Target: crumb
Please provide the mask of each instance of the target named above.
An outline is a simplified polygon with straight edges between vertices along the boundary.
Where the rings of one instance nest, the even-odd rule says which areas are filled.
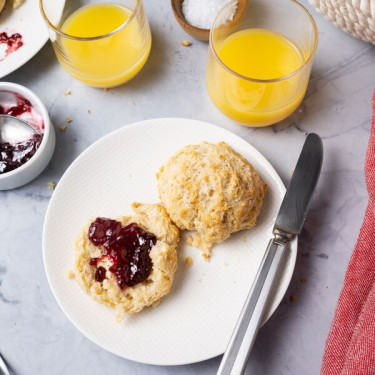
[[[191,267],[193,264],[194,263],[192,258],[190,257],[186,257],[184,261],[184,262],[187,266]]]
[[[71,123],[73,120],[69,117],[68,116],[65,120],[66,123]]]
[[[71,279],[75,278],[75,274],[73,270],[69,270],[71,271],[68,271],[66,275],[67,277],[67,278]]]
[[[59,129],[61,132],[65,132],[67,128],[67,126],[65,125],[61,125],[60,124]]]
[[[296,300],[297,298],[298,297],[294,294],[292,294],[290,298],[290,299],[292,302]]]
[[[71,94],[71,91],[69,90],[65,90],[63,93],[64,96],[67,96]]]
[[[209,260],[210,259],[210,255],[205,253],[200,254],[202,255],[202,256],[205,260]]]
[[[54,190],[56,185],[55,182],[51,181],[49,182],[47,182],[47,189],[50,190]]]
[[[89,108],[87,111],[88,114],[91,114],[91,110]]]
[[[305,277],[301,277],[300,280],[303,284],[304,283],[307,281],[307,278]]]
[[[109,89],[107,88],[102,89],[106,92],[108,92]]]
[[[290,171],[290,173],[292,176],[295,170],[295,168],[292,168]]]
[[[193,244],[193,240],[191,236],[187,236],[186,239],[187,244],[190,246],[194,245]]]
[[[190,41],[186,40],[185,40],[181,42],[181,45],[185,47],[188,47],[192,45],[192,43]]]
[[[303,113],[303,109],[301,108],[299,108],[298,111],[298,113]]]

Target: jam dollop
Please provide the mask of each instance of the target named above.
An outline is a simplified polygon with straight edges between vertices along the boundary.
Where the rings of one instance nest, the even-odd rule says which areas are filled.
[[[9,35],[5,32],[1,32],[0,35],[0,44],[2,44],[6,45],[6,49],[4,55],[0,57],[0,61],[1,61],[6,58],[9,54],[18,50],[24,44],[22,39],[22,35],[18,33],[14,33],[10,35]]]
[[[151,248],[156,244],[157,240],[155,235],[140,228],[136,223],[132,223],[124,227],[118,221],[100,217],[90,224],[88,235],[89,240],[96,246],[101,246],[105,249],[101,258],[91,258],[89,265],[96,266],[101,259],[106,258],[112,263],[109,269],[115,276],[118,286],[122,289],[126,287],[130,287],[142,282],[150,275],[152,268],[152,261],[150,255]],[[95,281],[103,281],[105,278],[105,270],[98,271],[103,267],[98,267],[95,273]]]
[[[19,167],[27,162],[35,154],[39,147],[41,143],[42,139],[42,135],[36,134],[26,140],[13,144],[6,142],[0,143],[0,174],[4,173],[9,172]]]

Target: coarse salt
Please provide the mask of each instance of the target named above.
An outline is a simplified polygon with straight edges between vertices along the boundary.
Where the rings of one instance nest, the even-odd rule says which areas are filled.
[[[193,26],[204,29],[210,29],[214,20],[217,15],[231,0],[184,0],[182,4],[182,10],[185,18],[187,22]],[[237,8],[234,7],[232,12],[226,15],[226,21],[231,21],[233,18]]]

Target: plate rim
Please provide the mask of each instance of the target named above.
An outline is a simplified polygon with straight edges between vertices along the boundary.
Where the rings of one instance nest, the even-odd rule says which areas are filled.
[[[49,39],[49,35],[48,28],[43,19],[40,10],[40,0],[27,0],[37,2],[36,7],[37,5],[38,14],[39,18],[37,23],[31,18],[28,19],[27,23],[31,25],[30,27],[31,33],[35,25],[39,25],[40,30],[45,30],[41,32],[45,35],[40,39],[39,43],[35,43],[33,49],[28,49],[29,53],[24,52],[24,58],[14,58],[13,64],[8,64],[0,74],[0,79],[1,79],[11,74],[20,68],[27,63],[34,57],[36,56],[41,49],[45,46]],[[8,27],[7,22],[5,22],[1,25],[4,30]],[[14,55],[19,51],[15,51],[11,56],[18,56]],[[65,4],[66,0],[59,0]],[[27,45],[24,45],[23,48],[27,48]],[[7,61],[6,57],[3,61]],[[18,10],[12,10],[17,12]],[[22,10],[22,6],[20,9]],[[1,67],[1,60],[0,65]]]
[[[161,118],[154,118],[142,120],[124,125],[104,135],[96,140],[80,153],[67,168],[61,177],[50,199],[44,218],[42,234],[42,247],[43,263],[44,269],[50,289],[58,305],[66,317],[80,333],[104,350],[121,358],[135,362],[149,365],[164,366],[179,366],[197,363],[214,358],[224,353],[222,350],[209,356],[200,357],[193,361],[181,362],[182,361],[175,362],[171,361],[167,363],[163,362],[139,360],[131,356],[125,356],[117,351],[100,342],[89,333],[76,322],[65,309],[62,302],[57,296],[52,282],[50,276],[46,259],[46,231],[47,223],[50,219],[51,212],[54,200],[61,187],[60,183],[75,165],[79,163],[82,158],[96,145],[104,142],[114,134],[126,128],[135,127],[147,123],[157,121],[174,121],[177,126],[182,126],[177,124],[180,120],[198,123],[211,127],[215,129],[217,128],[234,136],[251,148],[251,152],[255,154],[262,159],[266,163],[267,167],[275,176],[276,181],[283,189],[285,194],[286,188],[279,175],[266,157],[251,144],[240,136],[223,127],[204,121],[194,119],[178,117],[165,117]],[[298,235],[291,241],[290,270],[290,274],[285,281],[285,290],[282,294],[279,301],[276,299],[275,307],[271,308],[268,316],[261,325],[263,325],[269,320],[279,306],[287,291],[294,273],[298,248]]]

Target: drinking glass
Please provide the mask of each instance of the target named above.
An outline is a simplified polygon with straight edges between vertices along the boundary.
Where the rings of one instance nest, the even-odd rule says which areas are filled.
[[[206,79],[209,96],[218,109],[228,117],[244,125],[251,126],[265,126],[279,122],[294,112],[302,101],[307,88],[313,60],[318,41],[318,33],[316,25],[312,17],[305,7],[293,0],[250,0],[247,9],[241,11],[235,0],[226,5],[216,18],[210,32],[208,65]],[[277,33],[290,43],[298,52],[301,58],[299,67],[287,75],[268,79],[259,79],[255,77],[245,76],[228,67],[220,57],[221,48],[229,38],[240,30],[265,30]],[[272,51],[265,51],[272,57]],[[271,63],[277,64],[278,60]]]
[[[110,1],[102,0],[40,0],[41,13],[48,27],[49,35],[58,60],[62,67],[73,77],[91,86],[106,88],[120,85],[130,80],[141,70],[147,60],[151,47],[151,35],[149,25],[145,13],[142,0],[119,0],[115,3]],[[89,19],[77,18],[84,11],[88,10],[101,13],[111,8],[115,14],[109,17],[104,14],[100,18],[100,22],[94,23]],[[119,17],[119,24],[112,30],[108,30],[108,22],[114,22],[114,17]]]

